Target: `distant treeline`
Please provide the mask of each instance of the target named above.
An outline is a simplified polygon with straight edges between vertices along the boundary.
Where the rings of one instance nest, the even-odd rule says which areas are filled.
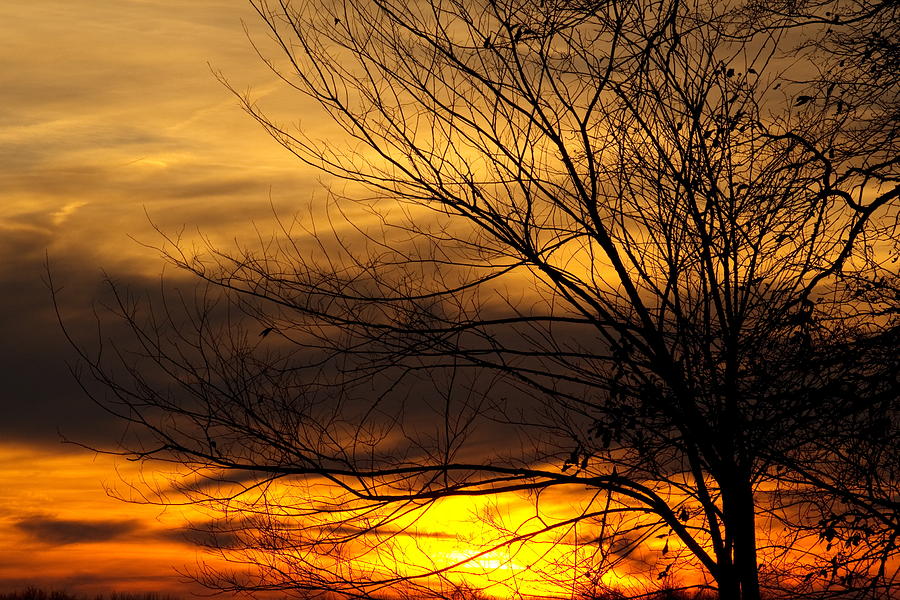
[[[181,597],[153,592],[136,593],[114,592],[106,594],[78,594],[54,590],[50,591],[30,586],[23,591],[0,593],[0,600],[185,600]],[[675,589],[671,589],[643,594],[629,594],[612,592],[580,596],[578,600],[716,600],[718,597],[714,592],[693,590]],[[474,591],[450,595],[447,600],[498,600],[491,596]],[[783,600],[784,596],[768,596],[763,593],[763,600]],[[814,597],[807,594],[802,596],[808,600]],[[269,600],[276,596],[263,596]]]
[[[56,590],[47,590],[34,587],[30,587],[20,591],[0,593],[0,600],[182,600],[180,597],[152,592],[138,593],[112,592],[108,594],[77,594]]]
[[[717,600],[718,596],[714,593],[709,591],[685,590],[681,589],[677,590],[668,589],[644,594],[629,594],[612,592],[596,595],[584,596],[582,600],[627,600],[634,598],[637,600]]]
[[[137,593],[114,592],[106,594],[78,594],[55,590],[46,590],[34,587],[30,587],[22,591],[0,593],[0,600],[184,600],[177,596],[162,594],[154,592]],[[641,600],[715,600],[716,596],[707,592],[695,592],[667,590],[637,597]],[[584,596],[582,600],[624,600],[635,597],[623,594],[612,593],[598,595]],[[451,597],[455,600],[497,600],[490,596],[477,593],[463,594]]]

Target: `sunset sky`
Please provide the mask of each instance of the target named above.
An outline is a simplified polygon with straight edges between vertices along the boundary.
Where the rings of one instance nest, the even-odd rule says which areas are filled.
[[[335,39],[312,47],[311,87],[363,132],[345,134],[320,106],[281,81],[265,64],[285,26],[288,57],[306,27],[271,14],[272,34],[246,0],[33,0],[0,3],[0,552],[0,594],[33,586],[72,593],[157,592],[185,597],[204,590],[188,574],[219,559],[203,553],[223,521],[222,553],[310,583],[320,571],[333,577],[315,587],[398,591],[464,582],[494,597],[589,597],[604,585],[637,593],[659,586],[757,588],[763,570],[770,586],[852,586],[879,557],[866,544],[896,534],[876,491],[859,492],[842,479],[842,465],[896,481],[842,451],[890,421],[863,407],[869,385],[850,403],[846,373],[818,356],[835,347],[859,381],[885,377],[858,348],[891,354],[861,300],[842,300],[875,273],[892,229],[868,210],[882,200],[895,217],[896,194],[848,176],[831,190],[832,164],[874,159],[881,146],[857,157],[850,105],[831,114],[833,82],[821,100],[789,78],[814,66],[781,48],[816,29],[769,36],[758,52],[702,20],[681,38],[674,9],[650,39],[637,34],[633,55],[619,58],[619,25],[605,32],[600,8],[560,5],[562,40],[550,19],[531,30],[518,4],[450,26],[402,17],[324,10],[310,30]],[[80,386],[109,393],[87,368],[101,349],[111,376],[141,373],[123,385],[132,427],[99,407]],[[156,303],[158,349],[110,314],[111,290]],[[246,304],[199,303],[199,279],[184,272],[221,258],[223,276]],[[855,506],[857,492],[887,526],[840,519],[816,503]],[[609,43],[609,65],[636,60],[635,90],[617,83],[596,45]],[[295,153],[346,178],[321,173],[278,144],[258,123],[295,132]],[[859,282],[842,283],[852,243],[860,244]],[[214,507],[151,501],[160,497],[194,499],[208,493]],[[362,61],[354,68],[339,49],[343,35]],[[552,61],[518,63],[532,45]],[[799,120],[832,141],[806,141]],[[816,475],[821,457],[841,456],[826,475]],[[815,341],[807,329],[833,318],[838,336],[823,326]],[[126,445],[135,457],[173,460],[132,462],[114,452]],[[166,255],[173,247],[185,249],[181,272]],[[438,49],[415,45],[435,26]],[[683,83],[669,70],[684,48]],[[638,3],[637,31],[655,21]],[[850,565],[839,579],[837,554],[846,550]],[[888,300],[877,280],[872,307]],[[499,73],[482,86],[479,68]],[[659,52],[664,69],[643,64]]]
[[[154,246],[160,242],[159,232],[203,237],[225,245],[256,227],[263,231],[273,228],[273,208],[281,215],[302,212],[325,195],[325,180],[279,147],[241,108],[237,99],[213,74],[218,71],[236,88],[314,133],[325,123],[302,97],[284,92],[255,54],[243,30],[263,40],[256,16],[244,2],[229,0],[38,0],[26,4],[0,3],[0,191],[0,288],[0,328],[4,342],[0,346],[0,593],[35,586],[86,594],[125,591],[184,594],[201,589],[181,575],[206,558],[183,530],[187,522],[203,524],[203,517],[185,510],[126,503],[111,496],[130,496],[129,484],[141,476],[134,465],[63,441],[112,449],[122,426],[87,399],[68,368],[78,363],[57,322],[46,281],[48,263],[67,328],[78,339],[92,341],[96,331],[92,303],[103,301],[103,280],[107,276],[137,292],[158,289],[164,264]],[[477,541],[481,529],[468,525],[475,509],[470,501],[459,501],[430,512],[435,529],[422,538],[405,540],[407,556],[446,564],[467,560],[475,551],[458,542],[459,536]],[[536,542],[521,556],[492,552],[473,561],[468,575],[492,570],[501,587],[522,585],[521,566],[547,550]],[[527,507],[513,503],[503,509],[511,522],[523,521]],[[538,583],[528,588],[537,593],[546,587]]]
[[[254,31],[256,22],[245,2],[226,0],[39,0],[0,3],[0,295],[0,409],[0,592],[35,585],[80,592],[128,589],[177,592],[185,589],[174,569],[193,564],[198,553],[176,530],[185,520],[155,507],[136,506],[109,499],[105,488],[120,485],[114,460],[59,442],[63,436],[86,444],[110,444],[118,426],[89,402],[66,369],[72,355],[55,321],[43,265],[47,256],[69,326],[79,335],[91,331],[91,300],[96,297],[104,273],[139,290],[158,285],[162,264],[156,252],[141,245],[159,241],[150,221],[168,232],[183,230],[227,240],[271,219],[271,204],[295,211],[321,191],[320,184],[243,113],[234,96],[211,73],[219,69],[239,90],[251,89],[260,102],[290,108],[294,118],[303,120],[305,108],[297,97],[279,96],[272,76],[253,53],[242,28],[242,19]]]
[[[305,167],[270,139],[214,74],[219,71],[234,87],[314,133],[326,123],[302,97],[284,92],[254,53],[243,30],[263,40],[256,16],[244,2],[228,0],[37,0],[29,3],[0,3],[0,232],[0,332],[0,378],[0,593],[33,585],[72,592],[151,591],[180,594],[200,589],[180,575],[204,558],[182,529],[188,520],[203,519],[188,511],[125,503],[110,496],[130,494],[127,484],[138,476],[135,466],[61,441],[112,448],[122,426],[91,403],[68,370],[76,360],[58,325],[46,281],[49,266],[67,328],[80,340],[91,340],[96,331],[91,302],[102,301],[105,275],[137,292],[158,289],[164,262],[152,247],[161,241],[155,227],[168,234],[201,235],[224,245],[257,227],[263,232],[273,226],[273,206],[280,215],[300,212],[325,194],[322,176]],[[434,531],[406,542],[408,555],[447,563],[464,561],[475,552],[458,541],[459,536],[477,541],[480,529],[466,525],[475,510],[470,502],[455,502],[431,512]],[[474,561],[469,572],[493,571],[502,585],[521,586],[521,566],[547,550],[536,542],[521,556],[493,552]],[[508,504],[503,510],[512,523],[525,520],[527,507]]]

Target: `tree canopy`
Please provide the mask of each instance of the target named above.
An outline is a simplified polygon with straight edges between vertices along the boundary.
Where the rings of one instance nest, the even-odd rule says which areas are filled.
[[[897,23],[897,2],[707,2],[688,0],[343,0],[301,3],[253,1],[271,36],[256,49],[285,84],[314,99],[342,135],[320,141],[266,113],[248,96],[241,96],[247,111],[296,157],[333,177],[328,216],[313,222],[282,216],[279,230],[256,247],[188,249],[171,238],[163,245],[169,261],[207,283],[194,294],[147,305],[114,286],[116,312],[131,328],[131,340],[111,353],[82,353],[99,386],[84,381],[92,396],[132,426],[121,451],[134,458],[178,464],[184,478],[157,499],[199,502],[218,514],[208,545],[241,568],[199,574],[211,587],[361,597],[463,593],[457,572],[470,560],[410,564],[395,545],[436,502],[455,497],[528,497],[537,516],[508,529],[496,524],[475,554],[523,546],[547,534],[583,558],[571,571],[588,598],[631,556],[657,555],[645,568],[648,582],[671,582],[676,572],[728,599],[753,600],[772,594],[888,597],[896,587],[900,506],[898,470],[898,280]],[[539,511],[540,498],[556,490],[574,497],[572,514],[554,519]],[[590,541],[571,537],[576,526],[589,527]]]

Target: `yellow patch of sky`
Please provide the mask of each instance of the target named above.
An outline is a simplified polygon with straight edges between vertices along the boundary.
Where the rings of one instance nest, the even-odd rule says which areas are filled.
[[[111,585],[120,590],[182,592],[187,588],[174,569],[190,569],[197,559],[210,560],[195,548],[178,541],[177,530],[189,520],[202,523],[206,515],[189,507],[162,508],[152,505],[125,503],[105,493],[110,488],[129,494],[128,484],[144,476],[150,483],[163,481],[158,473],[141,472],[136,464],[78,449],[37,448],[24,444],[0,444],[0,581],[25,581],[29,569],[41,569],[34,581],[68,582],[77,574],[81,581],[72,591],[91,593],[107,590]],[[465,581],[503,598],[513,588],[527,594],[559,593],[561,582],[548,579],[547,564],[571,564],[575,557],[571,544],[555,544],[552,535],[539,536],[533,543],[486,551],[498,534],[492,522],[513,528],[535,509],[530,502],[510,495],[491,510],[491,523],[479,516],[489,509],[485,500],[458,497],[438,503],[406,534],[395,537],[364,559],[372,564],[387,564],[398,556],[403,562],[392,565],[407,573],[459,564],[451,580]],[[41,538],[40,530],[31,532],[21,524],[36,521],[50,529],[61,524],[126,524],[128,530],[105,539],[69,539]],[[544,506],[545,517],[549,508],[558,513],[573,509],[566,498],[560,497]],[[525,567],[538,566],[533,573]]]

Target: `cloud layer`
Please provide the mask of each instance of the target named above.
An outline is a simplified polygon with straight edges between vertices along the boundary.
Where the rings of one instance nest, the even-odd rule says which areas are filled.
[[[59,444],[60,437],[109,448],[121,433],[119,424],[85,397],[69,370],[76,357],[58,325],[47,282],[48,261],[67,326],[78,339],[93,342],[97,336],[92,303],[101,301],[103,272],[137,292],[159,288],[160,256],[150,247],[160,240],[150,221],[162,229],[229,243],[271,218],[270,200],[291,211],[300,209],[316,183],[241,110],[236,99],[210,72],[220,68],[239,89],[253,88],[255,96],[274,106],[290,106],[298,119],[306,109],[293,98],[275,93],[274,76],[255,56],[244,35],[242,20],[259,35],[250,5],[229,0],[38,0],[26,3],[0,2],[0,290],[0,507],[0,591],[31,584],[83,592],[187,590],[173,568],[193,561],[192,540],[174,532],[184,521],[176,518],[160,523],[157,507],[128,505],[107,497],[103,482],[117,477],[112,462]],[[112,328],[103,335],[120,335]]]
[[[242,20],[258,35],[250,6],[224,0],[133,0],[111,3],[101,0],[42,0],[26,5],[0,4],[0,284],[0,333],[11,342],[0,345],[0,397],[6,413],[0,423],[0,439],[34,442],[57,441],[60,435],[88,442],[116,439],[108,417],[84,397],[67,369],[74,356],[58,326],[46,281],[45,262],[49,261],[69,326],[78,334],[94,329],[91,302],[97,298],[103,271],[140,289],[157,289],[163,264],[152,246],[161,240],[154,228],[229,243],[271,219],[271,200],[291,211],[299,209],[315,187],[314,179],[242,112],[236,99],[213,75],[210,68],[221,69],[235,84],[276,107],[291,103],[300,118],[305,107],[275,91],[274,75],[258,61],[243,33]]]
[[[17,520],[14,527],[28,535],[31,539],[40,543],[54,545],[105,542],[124,538],[137,532],[142,528],[139,521],[134,519],[124,520],[90,521],[63,519],[44,516],[34,516]]]

